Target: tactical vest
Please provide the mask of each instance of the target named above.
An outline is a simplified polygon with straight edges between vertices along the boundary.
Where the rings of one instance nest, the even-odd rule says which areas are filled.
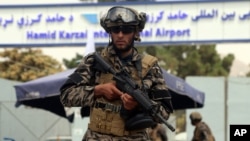
[[[122,101],[120,100],[116,100],[111,102],[106,100],[104,97],[99,97],[101,98],[97,98],[95,103],[93,107],[90,112],[90,122],[88,126],[92,131],[95,131],[100,133],[116,135],[117,136],[131,135],[137,132],[139,131],[129,131],[125,130],[125,124],[124,120],[120,115],[120,110],[122,105]],[[144,55],[141,61],[142,65],[142,77],[144,77],[156,62],[157,61],[156,57],[154,57],[150,55]],[[108,83],[113,81],[113,75],[108,73],[101,73],[100,75],[99,84],[101,84]],[[141,81],[139,76],[138,75],[136,68],[135,67],[130,71],[132,72],[132,76],[131,76],[137,83],[137,84],[141,85]],[[104,49],[101,54],[105,61],[109,62],[108,59],[108,54],[107,49]]]

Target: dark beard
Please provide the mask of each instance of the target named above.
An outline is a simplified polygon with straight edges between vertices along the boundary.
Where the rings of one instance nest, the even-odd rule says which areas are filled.
[[[127,45],[125,48],[121,49],[117,48],[118,47],[114,44],[113,46],[116,51],[116,52],[120,52],[120,53],[129,51],[132,47],[131,45]]]
[[[133,48],[134,41],[131,42],[131,43],[124,48],[122,49],[117,48],[117,47],[114,43],[113,46],[114,48],[117,53],[128,52],[130,50],[132,49],[130,48]]]

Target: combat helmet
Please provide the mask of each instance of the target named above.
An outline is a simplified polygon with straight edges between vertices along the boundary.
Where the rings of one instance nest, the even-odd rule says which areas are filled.
[[[193,120],[201,120],[202,118],[201,114],[198,112],[192,112],[190,115],[190,119]]]
[[[128,25],[132,25],[136,26],[137,37],[134,39],[140,41],[139,35],[139,31],[140,32],[144,29],[146,21],[146,13],[141,12],[139,13],[135,10],[131,8],[120,6],[115,6],[111,8],[110,8],[107,13],[102,16],[100,20],[100,23],[107,33],[110,33],[110,27],[117,26]]]

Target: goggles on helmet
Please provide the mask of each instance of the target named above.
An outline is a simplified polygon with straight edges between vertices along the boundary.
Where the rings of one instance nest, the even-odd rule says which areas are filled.
[[[112,22],[117,22],[121,20],[121,21],[125,23],[138,24],[139,21],[138,20],[137,16],[132,10],[122,7],[115,7],[111,9],[110,9],[107,14],[106,19],[106,20],[110,20]]]

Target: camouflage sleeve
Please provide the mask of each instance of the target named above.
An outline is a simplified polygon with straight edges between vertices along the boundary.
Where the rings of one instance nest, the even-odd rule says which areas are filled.
[[[156,63],[150,70],[143,81],[146,86],[150,91],[151,99],[160,104],[161,105],[159,109],[160,112],[162,116],[166,119],[168,119],[170,114],[173,110],[172,108],[171,97],[168,91],[168,90],[167,86],[163,77],[162,71],[158,64]]]
[[[94,98],[94,94],[93,94],[95,83],[95,72],[93,68],[94,58],[93,59],[93,54],[90,54],[82,59],[81,63],[78,66],[74,73],[70,75],[68,79],[65,83],[61,88],[60,91],[61,91],[60,98],[61,101],[64,106],[71,107],[82,106],[82,107],[86,106],[90,106],[93,104]]]
[[[204,124],[203,121],[200,125],[199,123],[198,130],[200,130],[199,140],[200,139],[202,141],[209,141],[209,135],[208,130],[206,124]]]
[[[202,131],[199,138],[200,138],[201,141],[209,141],[208,138],[208,133],[206,131]]]

